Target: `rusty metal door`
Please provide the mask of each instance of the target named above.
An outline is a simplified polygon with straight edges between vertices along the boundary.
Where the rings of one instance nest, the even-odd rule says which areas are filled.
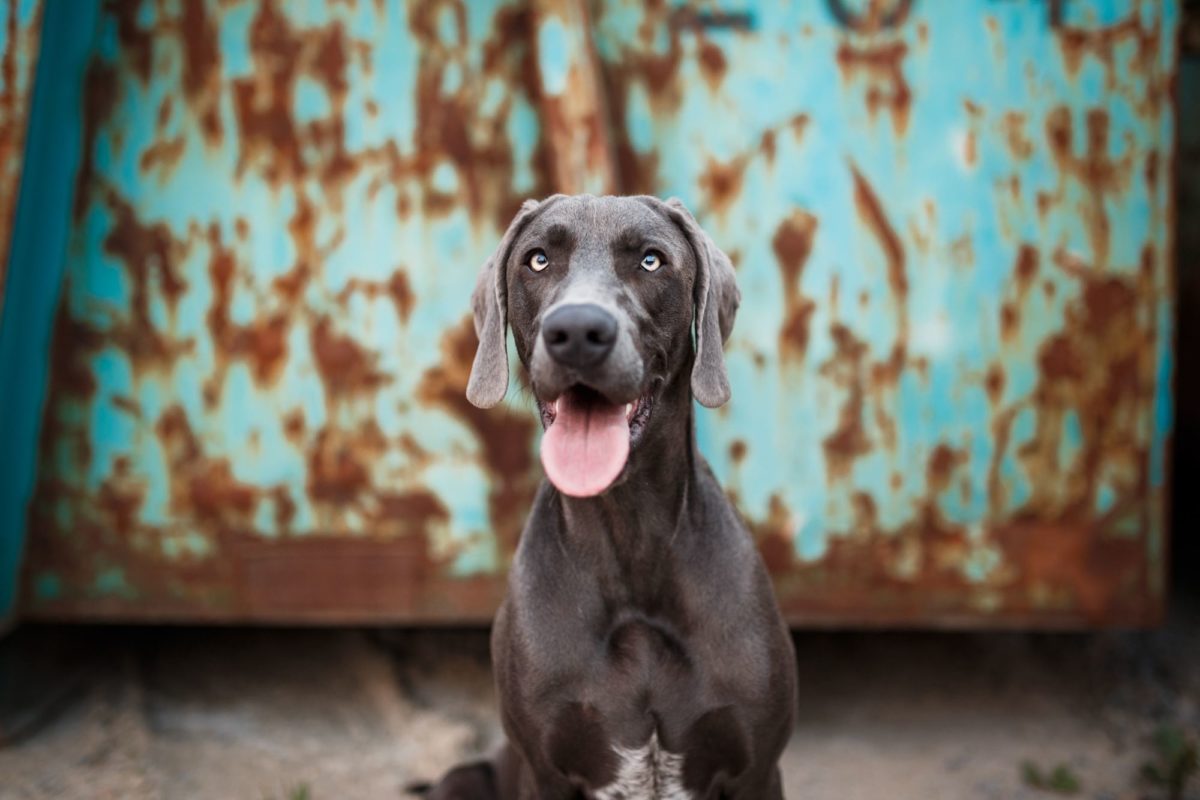
[[[55,192],[28,180],[24,185],[23,216],[16,216],[23,172],[31,172],[26,163],[50,152],[51,142],[62,143],[60,137],[46,136],[44,128],[34,130],[44,141],[25,147],[30,124],[34,77],[39,70],[39,41],[42,9],[40,0],[11,0],[0,7],[4,19],[0,31],[0,451],[6,455],[0,463],[0,632],[10,623],[15,607],[24,529],[24,509],[33,480],[36,436],[42,396],[38,375],[44,378],[44,348],[33,343],[46,341],[58,285],[65,235],[60,225],[52,245],[45,242],[34,248],[30,239],[13,235],[15,226],[39,217],[54,206]],[[10,274],[9,262],[23,264],[18,274]],[[38,383],[38,389],[27,391],[23,384]],[[59,152],[57,160],[69,163]]]
[[[535,413],[525,397],[485,413],[463,397],[475,340],[466,305],[475,271],[522,199],[558,190],[644,192],[682,196],[736,262],[745,303],[728,350],[733,403],[699,415],[701,445],[751,525],[794,623],[1141,624],[1162,613],[1173,311],[1170,168],[1173,150],[1176,1],[830,0],[822,3],[420,2],[119,2],[107,5],[96,34],[78,126],[84,138],[26,560],[25,609],[35,617],[485,621],[501,595],[504,571],[537,481]]]

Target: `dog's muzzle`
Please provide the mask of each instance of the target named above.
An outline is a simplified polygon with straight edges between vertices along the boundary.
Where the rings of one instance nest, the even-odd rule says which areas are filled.
[[[621,394],[611,396],[604,373],[611,368],[621,327],[615,315],[601,305],[585,302],[566,304],[554,309],[541,322],[541,343],[550,359],[572,382],[557,396],[538,400],[546,430],[541,447],[542,462],[548,478],[564,494],[579,497],[593,496],[603,492],[617,480],[626,464],[635,435],[643,428],[649,414],[649,405],[640,397],[624,403]]]

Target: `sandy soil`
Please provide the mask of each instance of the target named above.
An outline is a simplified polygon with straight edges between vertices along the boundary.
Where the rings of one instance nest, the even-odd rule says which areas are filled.
[[[499,738],[484,632],[411,632],[327,630],[65,628],[33,631],[35,638],[60,637],[70,643],[71,658],[54,668],[82,676],[78,689],[51,719],[0,752],[0,798],[193,798],[223,800],[398,798],[407,782],[434,777],[457,760],[493,746]],[[799,633],[796,638],[800,666],[801,718],[782,764],[788,797],[801,800],[895,800],[939,798],[1056,798],[1023,784],[1020,765],[1028,759],[1048,768],[1065,763],[1083,784],[1079,797],[1125,800],[1159,797],[1138,781],[1139,766],[1152,755],[1148,736],[1164,721],[1200,731],[1200,625],[1186,614],[1162,632],[1079,635],[840,633]],[[2,644],[11,651],[30,637],[21,632]]]

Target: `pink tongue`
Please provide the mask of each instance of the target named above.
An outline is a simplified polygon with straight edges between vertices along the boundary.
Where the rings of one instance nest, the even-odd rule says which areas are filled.
[[[555,420],[544,434],[541,444],[541,458],[547,476],[557,489],[566,495],[581,497],[598,495],[609,487],[623,469],[629,453],[629,430],[624,407],[599,400],[582,400],[573,392],[566,392],[559,401]]]

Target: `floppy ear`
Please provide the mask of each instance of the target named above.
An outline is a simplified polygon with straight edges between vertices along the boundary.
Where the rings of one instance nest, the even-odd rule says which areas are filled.
[[[740,293],[731,261],[716,245],[678,198],[672,198],[665,202],[669,213],[687,237],[696,255],[697,269],[695,284],[695,340],[696,354],[691,379],[692,394],[704,407],[713,408],[723,405],[730,398],[730,388],[723,355],[723,345],[730,335],[740,300]]]
[[[507,302],[506,265],[513,242],[540,204],[535,200],[527,200],[522,205],[494,252],[481,267],[471,300],[478,345],[469,378],[466,393],[469,402],[480,408],[490,408],[502,401],[506,393],[509,375],[507,353]]]

